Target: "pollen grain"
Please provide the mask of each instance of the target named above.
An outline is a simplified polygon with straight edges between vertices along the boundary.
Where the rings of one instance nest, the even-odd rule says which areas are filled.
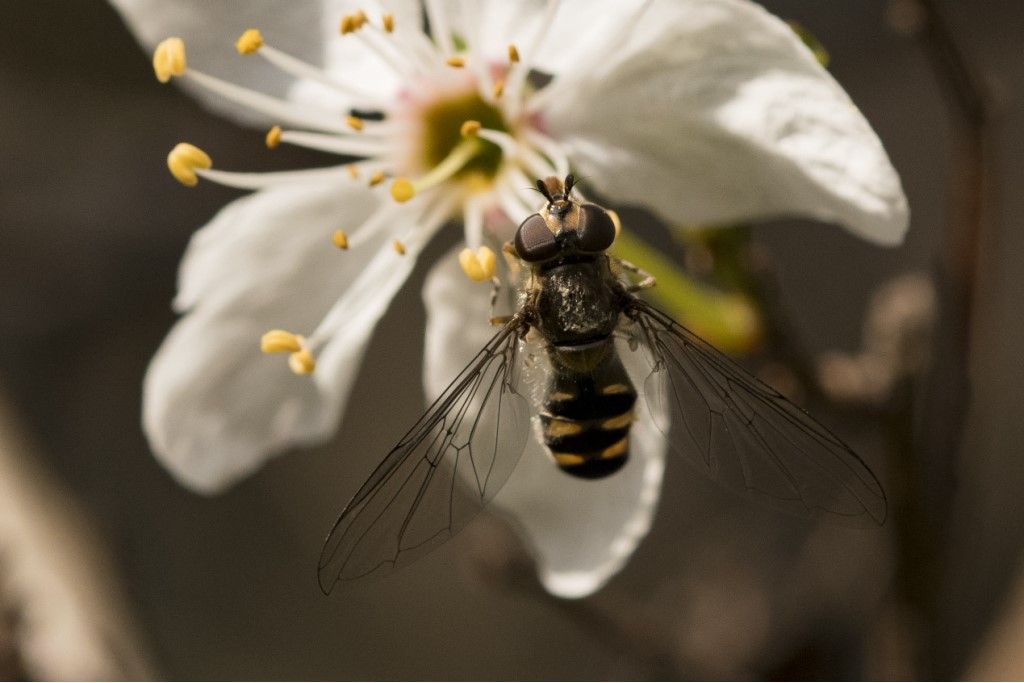
[[[158,44],[154,51],[152,63],[156,77],[162,83],[166,83],[174,76],[180,76],[184,74],[187,66],[186,61],[185,45],[182,39],[178,37],[169,37]]]
[[[265,144],[268,149],[275,149],[280,145],[282,133],[282,130],[280,126],[274,125],[267,133],[265,137]]]
[[[260,31],[254,28],[250,28],[242,33],[235,43],[236,50],[242,55],[248,55],[257,52],[263,45],[263,37]]]
[[[333,244],[340,250],[347,250],[349,247],[348,237],[344,230],[338,229],[333,232],[332,239]]]
[[[212,167],[212,160],[204,151],[193,145],[183,142],[176,145],[167,156],[167,166],[174,178],[184,185],[190,187],[195,186],[198,182],[197,169],[208,169]]]

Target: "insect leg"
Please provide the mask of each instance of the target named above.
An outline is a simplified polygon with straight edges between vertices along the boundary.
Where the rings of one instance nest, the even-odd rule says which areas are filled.
[[[514,317],[510,315],[498,316],[495,315],[495,308],[501,288],[501,280],[496,276],[492,276],[492,289],[489,306],[490,314],[489,322],[493,326],[502,326],[509,322]]]
[[[509,271],[510,280],[514,280],[518,278],[520,270],[520,261],[512,241],[504,242],[502,253],[506,261]]]
[[[653,287],[656,283],[655,277],[646,271],[627,260],[617,258],[618,264],[626,271],[640,278],[640,281],[633,284],[627,287],[627,291],[634,292]]]

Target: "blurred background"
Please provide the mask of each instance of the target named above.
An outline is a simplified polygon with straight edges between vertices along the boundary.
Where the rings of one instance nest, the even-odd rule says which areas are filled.
[[[812,33],[831,54],[829,68],[877,130],[903,180],[914,219],[907,240],[898,250],[882,250],[831,226],[791,220],[753,226],[744,253],[756,255],[772,295],[759,301],[770,323],[765,345],[750,362],[765,373],[779,365],[804,382],[811,408],[863,454],[890,493],[890,518],[881,530],[853,530],[790,519],[729,496],[670,462],[654,528],[623,572],[591,599],[569,603],[545,595],[532,581],[527,558],[504,521],[483,518],[455,540],[399,575],[326,600],[313,576],[323,534],[373,462],[382,434],[400,434],[422,409],[420,289],[427,265],[453,243],[455,230],[433,247],[378,329],[341,431],[348,452],[366,452],[357,466],[339,461],[336,444],[279,458],[225,494],[208,499],[180,488],[152,458],[140,427],[141,384],[146,364],[171,325],[177,263],[191,234],[236,193],[209,183],[186,191],[166,173],[165,153],[179,139],[217,140],[218,162],[226,168],[259,168],[262,137],[208,113],[177,88],[158,85],[145,55],[111,8],[101,0],[3,2],[6,36],[0,48],[0,393],[0,677],[605,679],[705,677],[804,678],[1023,677],[1024,673],[1024,501],[1024,421],[1020,406],[1024,236],[1016,217],[1024,214],[1024,117],[1019,84],[1024,82],[1024,5],[1016,1],[767,0],[766,8]],[[293,168],[316,158],[281,148],[273,164]],[[864,385],[863,370],[882,363],[886,380]],[[689,255],[716,249],[706,244],[690,244]]]

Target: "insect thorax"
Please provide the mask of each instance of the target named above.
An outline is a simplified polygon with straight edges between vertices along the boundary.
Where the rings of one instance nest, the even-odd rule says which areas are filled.
[[[592,257],[583,257],[541,268],[538,274],[540,285],[536,303],[537,326],[547,341],[555,345],[576,344],[607,338],[614,332],[621,312],[621,300],[610,284],[612,277],[608,269],[606,256],[600,255]]]

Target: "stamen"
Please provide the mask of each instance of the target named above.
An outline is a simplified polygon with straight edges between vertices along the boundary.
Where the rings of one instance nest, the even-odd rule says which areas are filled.
[[[159,43],[154,51],[152,63],[157,79],[162,83],[167,83],[172,76],[180,76],[186,72],[186,56],[184,42],[180,37],[170,37]]]
[[[464,238],[468,247],[474,249],[481,246],[483,239],[484,207],[481,199],[481,195],[470,195],[463,203],[463,220]]]
[[[505,175],[507,176],[506,180],[509,184],[510,189],[518,198],[523,205],[527,207],[535,207],[529,209],[527,213],[535,209],[537,197],[533,190],[536,175],[532,181],[518,166],[507,165]]]
[[[446,157],[432,169],[422,176],[414,181],[404,178],[398,178],[393,184],[391,190],[392,197],[399,202],[409,201],[418,193],[438,185],[449,179],[461,170],[467,162],[480,152],[483,144],[475,137],[468,137],[452,149]]]
[[[460,134],[464,137],[472,137],[477,135],[481,128],[481,122],[474,120],[466,120],[460,128]]]
[[[348,126],[354,130],[358,131],[362,131],[364,127],[364,123],[362,119],[356,116],[351,115],[346,118],[346,122]]]
[[[394,73],[403,80],[407,80],[415,76],[420,70],[419,65],[405,54],[398,50],[392,42],[384,39],[384,34],[372,31],[357,31],[364,24],[359,24],[355,33],[357,38],[391,67]]]
[[[400,32],[392,20],[392,30],[388,31],[387,26],[379,27],[371,22],[368,26],[369,32],[378,34],[381,39],[415,65],[430,65],[436,63],[439,57],[436,46],[424,32],[417,27],[411,30]]]
[[[295,374],[304,375],[312,373],[315,368],[316,362],[303,337],[281,329],[275,329],[264,334],[261,339],[261,351],[268,354],[275,353],[289,353],[289,367]]]
[[[493,276],[495,271],[496,259],[495,252],[486,246],[480,246],[475,253],[472,249],[466,248],[461,251],[458,258],[463,271],[470,280],[477,282],[489,281]]]
[[[307,105],[300,106],[284,100],[266,95],[186,67],[185,45],[180,38],[169,38],[159,44],[154,53],[153,64],[157,79],[166,84],[173,75],[189,78],[211,91],[242,106],[250,108],[271,118],[306,128],[343,134],[347,130],[336,114],[328,111],[315,109]],[[271,47],[264,45],[258,52],[262,55],[275,54]],[[326,78],[321,72],[320,79]]]
[[[377,186],[383,182],[386,177],[384,171],[378,170],[370,177],[368,185],[371,187]]]
[[[342,35],[346,35],[356,30],[356,21],[352,15],[346,15],[342,17],[339,27],[339,31]]]
[[[521,61],[518,48],[515,52],[516,60],[512,59],[512,50],[509,51],[510,67],[506,77],[506,89],[512,102],[518,108],[519,96],[526,82],[527,77],[530,71],[530,63]],[[547,36],[559,4],[557,0],[549,0],[541,18],[537,31],[527,44],[525,53],[528,60],[535,60],[537,53]],[[513,115],[518,112],[509,112]]]
[[[520,56],[517,47],[513,44],[508,44],[508,59],[511,65],[520,62]]]
[[[495,99],[500,98],[504,92],[505,84],[504,79],[496,79],[492,87],[492,94]]]
[[[348,156],[354,156],[373,157],[386,152],[389,144],[386,140],[366,137],[366,133],[357,137],[348,133],[340,136],[336,135],[287,130],[282,132],[281,137],[282,142],[320,151],[328,152]]]
[[[359,167],[355,164],[350,164],[345,167],[348,172],[350,177],[354,180],[358,179],[359,175]]]
[[[300,170],[269,172],[236,172],[207,168],[197,167],[193,169],[194,174],[202,178],[225,186],[249,190],[257,190],[272,186],[293,183],[308,182],[329,179],[342,179],[346,171],[347,165]]]
[[[289,367],[296,375],[307,375],[312,373],[315,369],[316,365],[316,361],[311,352],[307,349],[303,349],[290,355],[288,361]]]
[[[358,277],[334,304],[306,342],[311,350],[319,349],[337,333],[346,334],[359,327],[353,325],[353,318],[363,315],[368,303],[383,295],[390,296],[405,280],[401,277],[393,277],[396,273],[412,267],[414,259],[437,232],[451,212],[452,203],[447,197],[438,197],[437,201],[429,200],[424,210],[411,212],[407,208],[385,203],[367,222],[353,238],[353,249],[363,231],[372,229],[374,233],[385,226],[394,225],[394,221],[401,215],[401,221],[415,226],[415,230],[409,236],[409,241],[402,243],[409,258],[402,259],[397,264],[393,244],[384,247],[376,253]],[[383,287],[388,293],[382,292]]]
[[[465,66],[466,62],[464,58],[459,56],[450,56],[445,61],[448,66],[455,68],[462,68]]]
[[[268,149],[274,149],[279,146],[282,138],[282,130],[280,126],[274,125],[267,133],[265,137],[265,143]]]
[[[508,218],[513,224],[517,224],[526,216],[532,213],[534,210],[529,203],[525,202],[523,198],[518,195],[515,190],[515,185],[502,175],[494,185],[494,190],[497,196],[499,206]]]
[[[350,250],[355,250],[360,248],[374,237],[380,230],[387,229],[404,208],[395,204],[385,203],[360,225],[356,227],[351,235],[346,234]]]
[[[195,186],[198,182],[197,169],[210,169],[212,165],[212,160],[205,152],[193,145],[184,142],[176,145],[167,156],[167,165],[172,175],[182,184],[189,187]]]
[[[406,253],[406,246],[401,240],[395,239],[392,244],[393,250],[398,254],[404,256]]]
[[[394,15],[390,13],[385,13],[382,17],[382,25],[385,32],[389,33],[393,33],[395,24]]]
[[[554,165],[557,177],[564,177],[569,173],[570,165],[567,157],[563,149],[555,140],[533,128],[526,128],[524,135],[527,141],[539,149]]]
[[[363,89],[355,83],[338,80],[336,76],[328,74],[320,68],[301,60],[270,45],[263,43],[257,53],[281,71],[297,78],[314,81],[328,88],[356,99],[368,108],[384,108],[388,103],[379,97]]]
[[[339,250],[347,250],[349,247],[349,243],[347,235],[344,231],[339,229],[334,231],[332,235],[332,242]]]
[[[482,128],[478,132],[479,137],[498,145],[502,150],[503,155],[513,159],[517,158],[522,159],[530,173],[537,177],[545,177],[549,175],[555,170],[551,163],[538,154],[527,145],[521,143],[508,133],[492,129]]]
[[[262,335],[261,340],[261,351],[264,353],[280,353],[285,352],[292,353],[301,350],[302,346],[302,337],[282,329],[275,329],[269,331]]]
[[[259,30],[254,28],[244,31],[235,44],[236,49],[240,55],[245,55],[252,54],[260,49],[263,45],[263,37]]]
[[[396,202],[403,203],[412,199],[416,195],[416,190],[412,182],[405,178],[400,177],[395,180],[392,185],[390,191],[393,198]]]
[[[271,118],[300,127],[335,133],[345,133],[348,129],[335,113],[314,109],[306,105],[299,106],[287,101],[266,95],[189,68],[183,76],[192,79],[202,86],[244,107],[248,107]],[[262,55],[268,52],[268,46],[264,46],[258,53]]]

